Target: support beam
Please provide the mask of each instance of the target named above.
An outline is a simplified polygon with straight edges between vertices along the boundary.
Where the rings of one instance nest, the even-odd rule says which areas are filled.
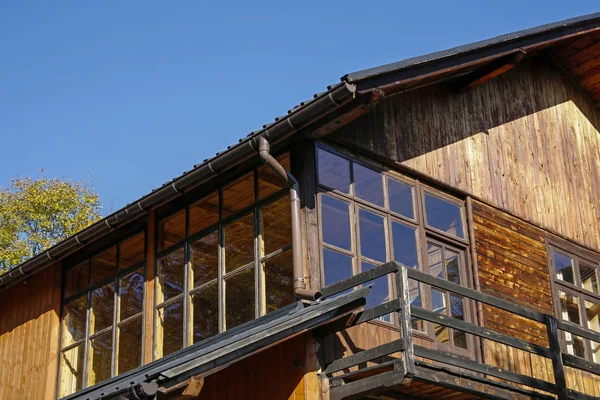
[[[527,54],[523,49],[520,49],[515,52],[492,61],[471,73],[458,79],[453,86],[457,92],[462,93],[474,88],[510,70],[523,60]]]

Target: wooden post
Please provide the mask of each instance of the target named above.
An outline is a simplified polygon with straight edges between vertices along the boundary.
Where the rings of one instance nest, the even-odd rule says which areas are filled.
[[[564,371],[557,326],[557,320],[552,316],[546,314],[544,316],[547,330],[549,345],[552,355],[551,359],[554,373],[555,383],[557,390],[558,400],[566,400],[569,398]]]
[[[396,275],[397,296],[400,301],[400,308],[398,312],[399,329],[401,338],[404,342],[404,349],[402,361],[403,372],[398,368],[394,367],[394,371],[402,372],[406,376],[402,381],[402,385],[410,385],[415,374],[415,365],[413,345],[411,321],[410,300],[410,292],[406,267],[400,267]]]
[[[155,291],[155,245],[156,241],[155,234],[155,211],[150,211],[147,218],[146,253],[146,270],[145,289],[144,320],[144,339],[143,360],[142,365],[146,364],[152,361],[154,352],[153,345],[154,317]]]

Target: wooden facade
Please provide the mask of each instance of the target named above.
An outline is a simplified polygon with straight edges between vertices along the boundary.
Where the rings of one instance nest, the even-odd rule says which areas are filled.
[[[572,304],[600,303],[600,114],[595,96],[599,34],[566,38],[560,44],[533,55],[502,53],[495,62],[468,63],[403,82],[399,79],[367,95],[363,90],[338,105],[336,111],[294,132],[294,138],[276,143],[276,156],[300,181],[304,270],[308,288],[328,290],[338,282],[393,264],[491,296],[479,301],[441,287],[402,286],[399,267],[392,272],[397,276],[375,283],[376,307],[390,306],[368,320],[369,311],[358,312],[342,325],[306,332],[200,375],[173,391],[159,391],[159,398],[326,400],[336,396],[334,388],[401,369],[406,379],[369,394],[376,398],[527,399],[546,396],[563,378],[567,385],[555,392],[559,399],[585,394],[600,397],[599,367],[591,338],[581,347],[584,357],[573,355],[574,333],[559,326],[561,333],[552,331],[553,322],[563,320],[590,330],[600,331],[572,319]],[[119,350],[120,332],[128,323],[139,323],[140,330],[128,336],[136,351],[127,371],[167,358],[171,354],[293,303],[288,188],[257,157],[243,160],[218,177],[201,182],[186,192],[166,200],[104,237],[0,292],[0,329],[0,399],[55,399],[84,389],[90,373],[104,376],[90,386],[118,375]],[[590,265],[597,261],[596,281],[576,276],[575,263],[564,275],[554,270],[552,243],[564,243]],[[112,338],[98,372],[87,360],[61,376],[61,354],[81,346],[81,359],[88,357],[92,341],[105,334]],[[354,356],[390,343],[399,344],[394,350],[327,375],[326,369],[342,357]],[[68,327],[68,343],[61,343],[61,319],[66,320],[65,304],[85,296],[81,326]],[[108,322],[94,333],[93,292],[110,286]],[[436,215],[445,219],[447,209],[459,216],[442,227],[429,220],[428,197],[449,207]],[[135,302],[122,301],[121,279],[140,270]],[[94,282],[94,258],[109,247],[115,250],[107,273]],[[62,281],[84,261],[89,274],[73,293]],[[136,259],[121,269],[123,243],[135,233],[146,238],[133,246]],[[407,311],[412,305],[428,328],[403,337],[400,329],[411,330]],[[320,180],[320,150],[332,157],[330,182]],[[327,211],[337,215],[331,226],[336,244],[328,242],[324,230]],[[324,252],[337,253],[336,273],[328,275]],[[532,319],[484,302],[490,300],[512,304]],[[406,211],[392,208],[392,196],[406,196]],[[470,372],[445,362],[453,357],[473,366]],[[426,317],[428,311],[453,322],[446,326]],[[415,304],[399,307],[398,288]],[[559,294],[561,286],[572,297],[569,311]],[[461,337],[460,323],[480,328]],[[413,261],[402,260],[415,240]],[[123,303],[134,310],[119,320]],[[600,324],[600,313],[581,319]],[[395,227],[410,233],[399,242]],[[323,206],[324,196],[342,207]],[[363,251],[365,243],[377,248],[380,253]],[[517,375],[527,377],[516,383],[508,379]],[[408,356],[406,346],[420,353]],[[442,358],[426,357],[437,351]],[[533,46],[543,50],[548,42]]]

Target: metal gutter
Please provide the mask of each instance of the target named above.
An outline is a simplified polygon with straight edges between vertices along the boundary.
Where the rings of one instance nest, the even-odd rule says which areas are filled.
[[[371,291],[372,287],[368,286],[334,298],[319,301],[309,304],[298,302],[260,318],[244,324],[148,364],[63,398],[63,400],[87,400],[110,399],[117,397],[134,400],[133,394],[139,390],[140,384],[157,382],[159,388],[172,388],[193,376],[206,375],[269,347],[338,319],[349,315],[366,304],[366,297]]]
[[[303,103],[288,111],[288,115],[276,118],[274,123],[264,125],[262,129],[251,133],[237,144],[196,166],[190,171],[175,179],[88,227],[75,235],[68,238],[5,273],[0,276],[0,290],[5,288],[49,265],[53,261],[59,260],[99,238],[145,214],[150,210],[177,197],[204,182],[232,168],[247,159],[256,155],[258,148],[257,141],[260,136],[272,142],[283,140],[289,137],[298,130],[307,126],[323,115],[342,105],[349,97],[354,95],[356,89],[354,85],[342,82],[328,88],[326,92],[316,94],[312,100]]]

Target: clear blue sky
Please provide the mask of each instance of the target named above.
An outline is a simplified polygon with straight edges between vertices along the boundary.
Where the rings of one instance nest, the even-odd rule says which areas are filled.
[[[334,82],[346,73],[600,10],[597,1],[425,1],[296,1],[261,2],[141,1],[32,1],[2,0],[0,4],[0,186],[7,186],[11,176],[35,176],[42,167],[47,175],[95,181],[107,214],[125,205],[249,133]]]

